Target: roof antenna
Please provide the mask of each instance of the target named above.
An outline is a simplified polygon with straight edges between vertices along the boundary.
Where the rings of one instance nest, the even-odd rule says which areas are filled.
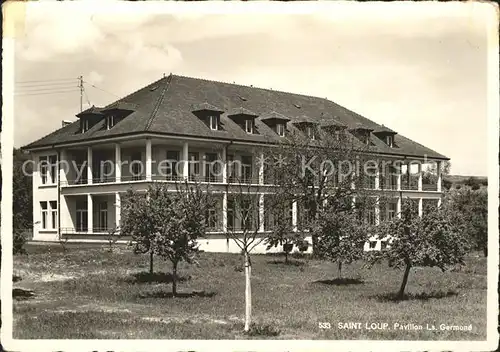
[[[163,77],[164,79],[166,75],[164,74],[166,73],[163,73]]]

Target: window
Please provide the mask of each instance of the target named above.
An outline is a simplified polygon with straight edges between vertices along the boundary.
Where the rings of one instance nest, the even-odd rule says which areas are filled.
[[[115,124],[116,123],[116,119],[114,115],[110,115],[106,117],[106,126],[107,130],[111,129]]]
[[[236,173],[234,159],[234,155],[227,155],[227,175],[228,181],[229,183],[233,183],[235,181],[236,177]]]
[[[85,118],[83,120],[82,118],[80,122],[81,124],[81,132],[84,133],[89,130],[89,120]]]
[[[212,207],[207,209],[206,214],[207,222],[207,226],[209,231],[216,231],[218,227],[218,218],[217,209],[214,207]]]
[[[40,171],[42,185],[47,183],[47,179],[48,169],[49,169],[48,164],[47,157],[44,157],[40,158]]]
[[[141,152],[134,152],[131,156],[132,181],[133,180],[140,180],[143,169],[142,168],[142,156]]]
[[[79,232],[87,232],[88,230],[88,218],[87,201],[77,201],[76,204],[76,231]]]
[[[57,155],[51,155],[49,156],[44,156],[40,157],[40,172],[42,184],[49,184],[47,183],[55,184],[57,181],[57,172],[58,174],[57,165]]]
[[[197,152],[190,152],[188,153],[189,167],[189,180],[193,181],[194,180],[196,179],[200,172],[199,167],[200,167],[199,162],[199,153]]]
[[[211,130],[218,130],[219,121],[219,117],[215,115],[211,115],[210,117],[209,115],[209,125]]]
[[[312,126],[307,126],[306,129],[307,136],[312,140],[315,140],[316,138],[316,129]]]
[[[108,205],[106,201],[98,203],[98,210],[97,227],[97,231],[100,232],[106,232],[108,228]]]
[[[42,201],[44,202],[40,202],[42,219],[41,223],[42,225],[42,229],[47,229],[48,227],[47,220],[48,222],[48,206],[46,201]]]
[[[57,157],[56,155],[52,155],[48,157],[49,162],[50,174],[50,179],[52,183],[56,183],[57,181]]]
[[[166,155],[167,161],[166,175],[166,179],[172,181],[176,180],[178,177],[178,163],[180,158],[180,154],[179,151],[167,151]]]
[[[234,219],[235,212],[235,203],[233,199],[228,198],[227,203],[227,229],[229,230],[233,230],[235,227],[235,217]]]
[[[205,181],[208,182],[215,182],[217,179],[216,175],[218,175],[218,171],[217,167],[218,165],[216,162],[219,156],[215,153],[206,153],[205,156],[206,161],[205,166]]]
[[[276,126],[276,133],[280,136],[284,136],[285,134],[285,124],[281,123],[277,123]]]
[[[50,204],[51,220],[51,226],[53,229],[57,229],[58,228],[57,219],[57,202],[55,201],[50,201],[49,204]]]
[[[250,183],[252,179],[252,157],[250,156],[242,156],[241,159],[241,176],[242,180],[240,180],[244,183]]]
[[[388,146],[392,148],[394,145],[394,137],[395,136],[390,135],[386,136],[386,142]]]
[[[388,220],[392,220],[396,215],[397,211],[397,204],[393,202],[390,202],[388,208]]]
[[[376,223],[375,210],[373,209],[369,209],[367,212],[367,221],[368,225],[375,225]]]
[[[252,229],[253,225],[252,203],[252,199],[243,199],[241,202],[241,213],[242,217],[241,221],[242,229],[248,230]]]
[[[249,134],[253,134],[254,127],[254,123],[253,119],[246,119],[245,122],[245,131]]]
[[[377,244],[377,241],[369,241],[369,248],[371,249],[375,249]]]

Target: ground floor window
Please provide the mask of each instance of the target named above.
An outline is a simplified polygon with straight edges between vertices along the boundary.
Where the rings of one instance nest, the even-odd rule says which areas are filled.
[[[97,229],[97,231],[107,231],[108,226],[108,205],[106,201],[102,202],[99,202],[98,205]]]
[[[41,209],[41,213],[42,219],[41,221],[42,229],[47,229],[48,225],[47,223],[48,217],[48,205],[46,201],[41,201],[43,202],[40,202]]]
[[[57,223],[57,210],[58,212],[57,206],[57,202],[55,201],[50,201],[49,204],[50,204],[51,222],[51,226],[53,229],[57,229],[58,228]]]
[[[388,204],[388,212],[387,214],[388,220],[391,220],[396,216],[397,212],[397,204],[392,202]]]
[[[82,202],[77,202],[76,207],[76,231],[80,232],[84,232],[88,231],[88,217],[87,202],[85,201],[80,201]]]

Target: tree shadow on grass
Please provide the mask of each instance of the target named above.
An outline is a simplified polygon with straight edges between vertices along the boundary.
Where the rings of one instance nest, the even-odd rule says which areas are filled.
[[[13,281],[14,283],[22,280],[21,276],[15,275],[13,275]]]
[[[319,280],[312,282],[314,283],[318,283],[328,285],[342,286],[347,285],[353,285],[364,284],[364,280],[363,280],[356,278],[335,278],[337,279],[327,280]]]
[[[283,260],[275,260],[269,261],[266,263],[271,264],[287,266],[304,266],[306,263],[303,261],[301,261],[289,259],[287,263]]]
[[[196,297],[209,298],[213,297],[218,293],[211,291],[212,292],[200,291],[194,291],[190,292],[178,292],[175,296],[175,298],[189,298]],[[139,298],[174,298],[172,292],[158,291],[153,291],[155,292],[151,292],[143,293],[139,294]]]
[[[35,294],[33,291],[29,290],[22,289],[18,288],[13,288],[12,291],[12,295],[14,299],[19,300],[26,300],[35,296]]]
[[[406,294],[402,297],[399,297],[396,293],[384,294],[376,295],[372,297],[382,302],[398,302],[411,300],[415,300],[426,301],[430,299],[440,299],[448,297],[457,296],[458,294],[456,291],[451,290],[447,291],[439,291],[427,292],[429,293],[424,292],[416,294]]]
[[[172,283],[173,279],[173,274],[169,273],[156,272],[152,274],[148,272],[139,272],[130,275],[130,276],[124,279],[125,282],[133,284],[161,283]],[[185,277],[181,277],[177,276],[177,282],[184,282],[189,280],[192,278],[189,276]]]

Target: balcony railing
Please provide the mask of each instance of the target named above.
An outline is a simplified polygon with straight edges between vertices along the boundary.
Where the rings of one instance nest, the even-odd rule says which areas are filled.
[[[62,234],[89,234],[88,227],[84,226],[83,226],[78,228],[72,227],[64,227],[60,228],[61,235]],[[109,227],[93,227],[92,231],[89,233],[95,234],[108,234],[113,231],[113,228]]]

